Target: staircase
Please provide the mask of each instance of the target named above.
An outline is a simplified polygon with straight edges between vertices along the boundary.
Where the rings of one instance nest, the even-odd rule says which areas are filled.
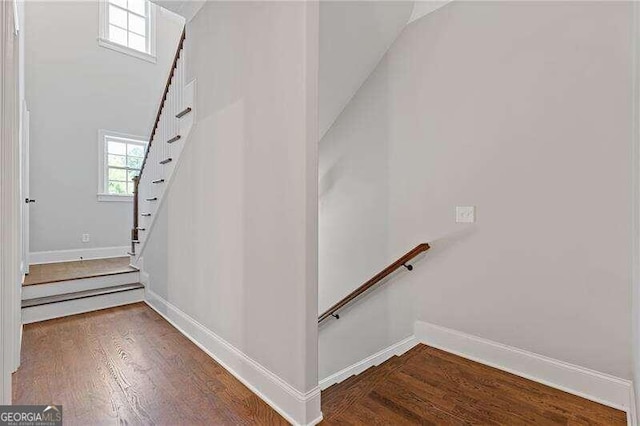
[[[378,386],[383,385],[386,380],[397,370],[403,366],[419,349],[415,349],[399,357],[395,355],[379,365],[372,367],[357,375],[353,375],[345,380],[326,389],[321,393],[322,409],[324,419],[324,423],[330,424],[335,422],[339,423],[346,420],[344,414],[349,412],[353,405],[358,403],[369,395]]]
[[[144,287],[139,281],[139,272],[136,268],[129,266],[129,257],[102,259],[32,265],[30,273],[26,278],[22,288],[22,319],[24,324],[97,310],[115,306],[138,302],[144,300]]]
[[[169,186],[174,172],[179,163],[180,155],[194,123],[194,101],[195,81],[185,85],[185,62],[184,53],[185,34],[183,30],[166,85],[162,96],[141,170],[139,176],[134,179],[134,209],[133,228],[131,234],[131,265],[137,265],[144,250],[146,241],[155,223],[156,213],[159,209]]]
[[[140,282],[140,273],[136,266],[144,249],[146,240],[154,225],[156,213],[160,207],[174,172],[179,163],[180,155],[194,123],[194,82],[185,85],[185,69],[184,46],[186,35],[183,29],[156,116],[140,173],[134,180],[134,215],[130,257],[88,260],[50,264],[32,265],[30,273],[26,278],[22,288],[22,315],[24,324],[137,302],[144,300],[144,287]]]

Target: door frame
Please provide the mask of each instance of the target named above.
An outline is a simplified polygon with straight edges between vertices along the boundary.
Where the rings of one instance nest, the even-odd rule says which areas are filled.
[[[632,53],[633,57],[632,76],[633,87],[632,94],[632,134],[631,153],[632,171],[631,175],[632,181],[631,187],[632,191],[631,197],[632,203],[631,216],[632,220],[631,233],[631,251],[632,255],[631,270],[631,320],[632,372],[633,378],[629,414],[630,424],[635,425],[640,423],[639,413],[640,405],[640,5],[636,2],[632,2],[633,12],[633,46]]]
[[[23,279],[26,274],[29,274],[29,247],[30,203],[25,201],[30,197],[29,178],[30,134],[30,113],[27,106],[26,101],[22,101],[22,119],[20,125],[20,163],[21,168],[20,173],[20,187],[21,191],[20,200],[24,201],[21,205],[21,272]]]
[[[20,148],[19,125],[21,113],[19,88],[22,81],[20,76],[19,57],[20,38],[18,24],[18,9],[17,0],[7,2],[0,2],[0,65],[1,69],[0,92],[0,220],[0,382],[0,404],[11,404],[11,373],[17,369],[19,362],[21,321],[20,312],[21,275],[20,271],[21,245],[20,166]]]

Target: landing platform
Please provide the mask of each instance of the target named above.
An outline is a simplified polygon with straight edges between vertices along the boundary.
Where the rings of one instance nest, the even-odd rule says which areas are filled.
[[[130,258],[126,256],[124,257],[98,259],[30,265],[30,272],[25,278],[23,286],[28,286],[40,284],[104,276],[134,272],[138,270],[130,266]]]
[[[282,417],[204,352],[145,304],[139,303],[25,325],[20,369],[13,375],[13,404],[38,404],[44,402],[63,405],[64,425],[229,425],[284,426],[288,424]]]

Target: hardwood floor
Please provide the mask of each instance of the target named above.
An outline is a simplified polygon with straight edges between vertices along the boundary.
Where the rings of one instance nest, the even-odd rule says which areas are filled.
[[[23,334],[22,365],[14,375],[13,404],[63,404],[64,425],[158,424],[157,425],[285,425],[286,421],[265,403],[145,304],[140,303],[26,325]]]
[[[110,275],[135,271],[137,270],[129,265],[130,258],[126,256],[124,257],[85,260],[79,261],[52,263],[30,265],[30,273],[25,278],[23,286],[62,281],[106,275]]]
[[[125,306],[26,325],[23,336],[22,366],[14,375],[14,404],[63,404],[65,425],[155,424],[162,425],[287,425],[286,421],[264,402],[146,305],[139,303]],[[474,424],[492,425],[559,424],[621,425],[626,423],[625,413],[587,400],[427,346],[419,345],[402,356],[393,358],[322,392],[323,425],[451,425]]]
[[[400,357],[394,357],[380,365],[331,387],[322,392],[322,409],[324,416],[323,425],[454,425],[471,424],[494,425],[526,425],[531,424],[554,425],[578,424],[601,425],[626,425],[626,414],[622,412],[514,375],[423,345],[419,345]]]

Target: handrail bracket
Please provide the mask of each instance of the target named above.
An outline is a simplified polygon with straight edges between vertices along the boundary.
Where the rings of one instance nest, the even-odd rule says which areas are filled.
[[[413,265],[409,264],[408,262],[420,254],[430,249],[429,243],[422,243],[417,246],[370,279],[331,307],[318,317],[318,324],[329,317],[333,317],[339,320],[340,316],[336,312],[354,300],[398,269],[398,268],[403,267],[409,271],[413,271]]]

